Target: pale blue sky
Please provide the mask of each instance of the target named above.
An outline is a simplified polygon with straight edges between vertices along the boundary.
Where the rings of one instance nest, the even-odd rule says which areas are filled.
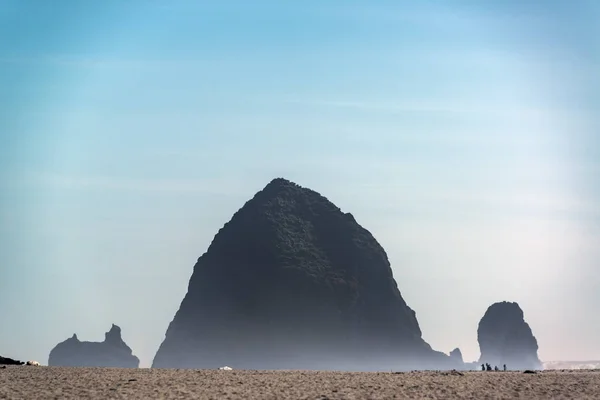
[[[0,0],[0,354],[45,362],[52,346],[77,332],[82,340],[101,340],[113,321],[122,327],[124,338],[147,367],[185,293],[194,262],[207,248],[214,235],[241,205],[274,177],[282,176],[321,192],[373,233],[387,251],[401,292],[418,317],[425,339],[436,349],[447,352],[459,345],[468,360],[477,359],[476,324],[491,303],[502,300],[518,301],[538,338],[542,360],[600,359],[600,119],[600,39],[600,3],[593,1],[224,1],[108,0],[103,2]]]

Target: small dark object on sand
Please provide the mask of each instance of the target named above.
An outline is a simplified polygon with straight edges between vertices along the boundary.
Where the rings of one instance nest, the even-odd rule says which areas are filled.
[[[461,372],[454,369],[453,370],[444,372],[442,372],[442,375],[454,375],[463,376],[465,375]]]
[[[0,368],[1,369],[6,369],[7,368],[6,365],[2,365]]]
[[[535,374],[538,372],[531,370],[526,370],[522,373],[527,374]]]

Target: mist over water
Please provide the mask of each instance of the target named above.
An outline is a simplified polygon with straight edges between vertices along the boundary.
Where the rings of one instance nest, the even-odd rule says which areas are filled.
[[[238,369],[265,370],[326,370],[349,371],[391,371],[464,369],[464,365],[452,362],[443,354],[435,356],[426,352],[408,348],[389,347],[385,349],[378,342],[365,339],[356,347],[341,346],[337,343],[329,343],[320,338],[300,344],[294,340],[287,341],[279,340],[274,343],[267,340],[254,340],[246,336],[241,344],[235,345],[230,342],[187,343],[184,350],[161,348],[167,355],[157,355],[153,364],[153,368],[205,368],[214,369],[225,365]]]

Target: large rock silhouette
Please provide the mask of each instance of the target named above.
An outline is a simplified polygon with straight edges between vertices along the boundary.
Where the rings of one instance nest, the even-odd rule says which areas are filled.
[[[524,313],[518,304],[504,301],[490,305],[479,324],[478,331],[478,339],[481,355],[478,363],[488,363],[494,366],[502,367],[505,363],[508,369],[514,370],[541,369],[542,365],[538,357],[538,344],[529,325],[524,321]]]
[[[431,368],[454,368],[454,361],[442,353],[433,351],[423,339],[414,311],[407,306],[397,287],[385,251],[368,231],[360,226],[351,214],[345,213],[317,192],[299,186],[281,178],[272,181],[243,206],[217,234],[206,252],[197,261],[185,296],[154,359],[153,367],[189,368],[214,368],[226,365],[236,368],[255,369],[310,369],[377,370]]]
[[[48,364],[50,366],[91,367],[109,367],[132,368],[138,368],[139,364],[139,359],[133,355],[130,347],[122,340],[120,327],[113,324],[110,330],[105,333],[105,340],[102,342],[94,342],[80,341],[75,333],[71,338],[60,343],[50,352]]]

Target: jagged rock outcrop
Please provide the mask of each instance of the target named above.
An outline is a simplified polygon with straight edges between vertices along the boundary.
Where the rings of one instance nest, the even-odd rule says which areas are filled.
[[[478,363],[486,363],[501,368],[505,363],[509,370],[541,369],[542,365],[538,357],[538,344],[529,325],[525,322],[523,312],[518,303],[506,302],[496,303],[489,307],[478,325],[478,339],[481,355]]]
[[[462,353],[460,349],[458,348],[456,348],[449,353],[450,358],[451,358],[462,364],[464,363]]]
[[[217,234],[206,252],[197,261],[185,296],[154,359],[153,367],[186,368],[216,368],[227,364],[236,369],[350,369],[369,370],[455,368],[453,361],[445,354],[434,351],[423,339],[414,311],[407,306],[398,289],[385,251],[368,231],[359,225],[351,214],[345,213],[317,192],[299,186],[281,178],[272,181],[243,206]]]
[[[138,368],[139,364],[139,359],[133,355],[130,347],[122,340],[120,327],[113,324],[110,330],[105,333],[105,340],[102,342],[94,342],[80,341],[75,333],[71,338],[60,343],[50,352],[48,364],[50,366],[91,367],[109,367],[132,368]]]
[[[0,365],[23,365],[24,363],[24,362],[10,358],[0,356]]]

